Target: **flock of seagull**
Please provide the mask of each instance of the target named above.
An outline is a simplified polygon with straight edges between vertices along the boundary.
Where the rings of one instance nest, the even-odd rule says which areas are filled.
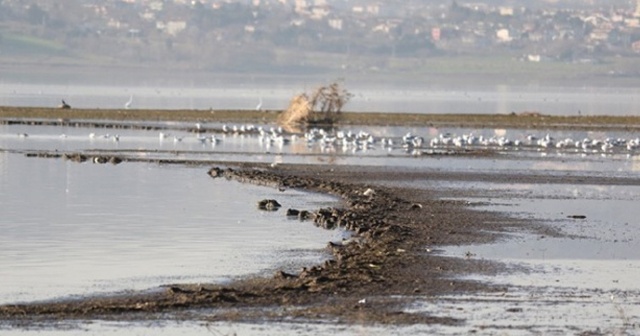
[[[611,154],[623,152],[634,153],[640,149],[640,138],[625,139],[619,138],[611,138],[599,139],[585,138],[577,140],[569,138],[556,139],[549,134],[539,137],[532,134],[524,136],[520,139],[513,139],[503,136],[494,136],[486,137],[482,135],[477,136],[472,133],[457,135],[449,133],[442,133],[430,139],[408,132],[401,137],[376,137],[364,131],[354,132],[346,132],[340,131],[333,133],[329,133],[316,129],[312,129],[304,135],[309,143],[316,143],[322,148],[340,148],[344,151],[365,150],[374,149],[378,146],[389,151],[396,149],[402,149],[411,154],[420,155],[423,150],[441,149],[445,150],[466,149],[491,149],[500,151],[525,149],[541,151],[552,150],[570,152]]]
[[[259,143],[269,147],[275,144],[281,146],[291,143],[299,143],[303,141],[310,148],[317,146],[324,152],[333,152],[341,150],[345,153],[372,150],[379,148],[389,151],[400,149],[415,155],[420,155],[424,150],[443,149],[492,149],[500,151],[510,150],[528,150],[547,151],[551,150],[580,153],[598,153],[605,154],[622,153],[633,154],[640,151],[640,137],[627,139],[621,138],[589,138],[575,139],[568,137],[557,139],[547,133],[542,136],[531,134],[523,135],[518,139],[512,139],[505,136],[485,136],[472,133],[457,135],[446,132],[429,139],[409,132],[400,137],[379,137],[362,130],[358,131],[344,130],[329,131],[319,128],[311,128],[303,134],[288,134],[279,127],[267,129],[250,125],[232,126],[222,125],[222,134],[238,136],[257,135]],[[219,142],[222,140],[211,136],[212,142]]]
[[[606,138],[602,139],[590,138],[575,139],[567,137],[558,140],[549,134],[538,136],[533,134],[523,135],[514,139],[503,136],[487,136],[470,133],[458,135],[446,132],[431,138],[426,138],[410,132],[398,137],[379,137],[365,131],[337,130],[328,131],[320,128],[311,128],[302,134],[285,132],[281,127],[266,127],[250,125],[224,125],[219,129],[206,130],[199,124],[195,124],[195,136],[187,135],[172,135],[166,132],[159,132],[158,137],[160,142],[169,141],[179,143],[186,139],[194,139],[203,144],[217,145],[227,137],[257,137],[258,143],[268,149],[272,146],[282,147],[292,143],[305,144],[310,149],[317,147],[322,152],[355,152],[382,149],[387,151],[402,150],[413,155],[422,155],[426,150],[489,149],[498,151],[515,150],[559,151],[588,154],[593,153],[607,154],[624,153],[632,155],[640,152],[640,138]],[[120,135],[114,134],[98,135],[90,132],[89,138],[116,141],[120,141]],[[19,133],[20,137],[27,138],[29,134]],[[212,134],[206,135],[209,130]]]

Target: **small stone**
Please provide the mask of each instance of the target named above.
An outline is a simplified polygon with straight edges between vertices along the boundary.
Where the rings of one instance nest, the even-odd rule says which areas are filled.
[[[306,210],[303,210],[299,212],[298,218],[301,220],[308,220],[312,218],[312,213]]]
[[[211,177],[215,178],[218,177],[222,177],[223,171],[222,169],[218,167],[213,167],[215,168],[210,169],[208,173]]]
[[[291,217],[298,217],[300,215],[300,211],[295,209],[288,209],[286,213],[286,216]]]
[[[114,157],[116,156],[109,158],[109,163],[113,164],[114,165],[120,164],[122,161],[122,159],[118,157]]]
[[[95,156],[97,157],[93,157],[93,163],[102,164],[104,164],[108,162],[108,159],[105,157],[99,156]]]
[[[258,208],[262,210],[271,211],[276,211],[281,207],[280,203],[273,199],[266,199],[258,202]]]

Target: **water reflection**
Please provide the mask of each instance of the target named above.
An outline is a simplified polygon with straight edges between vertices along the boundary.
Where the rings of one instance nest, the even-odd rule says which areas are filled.
[[[163,130],[111,129],[98,129],[82,127],[31,126],[25,125],[0,125],[0,149],[15,151],[32,151],[45,150],[62,152],[79,151],[98,153],[106,151],[141,159],[240,161],[275,163],[319,163],[385,166],[402,166],[443,170],[457,170],[490,171],[499,170],[522,171],[529,170],[586,172],[612,175],[628,175],[638,170],[640,159],[640,149],[626,149],[624,141],[636,143],[637,134],[630,132],[592,132],[574,131],[538,132],[534,134],[540,139],[547,136],[557,139],[583,139],[588,138],[597,143],[611,139],[620,140],[620,145],[604,151],[598,147],[587,149],[573,147],[559,148],[543,148],[536,144],[525,143],[529,137],[535,137],[530,131],[490,129],[371,127],[338,130],[338,133],[369,134],[373,143],[359,144],[327,144],[322,140],[310,140],[301,135],[283,135],[284,141],[275,141],[257,133],[247,134],[220,131],[226,126],[219,124],[203,125],[212,132],[192,133],[185,130],[185,124],[155,124]],[[434,140],[450,142],[471,135],[476,139],[495,139],[496,143],[457,146],[452,144],[431,145]],[[463,150],[488,151],[493,155],[482,156],[448,155],[437,154]],[[418,148],[401,144],[407,134],[423,139],[423,146]],[[500,141],[521,142],[520,146],[500,146]],[[256,128],[271,129],[271,125],[251,125]]]
[[[456,190],[465,190],[465,199],[481,204],[478,209],[506,213],[517,218],[529,219],[555,227],[569,237],[558,238],[524,234],[513,235],[498,244],[480,245],[471,247],[451,247],[449,250],[452,255],[462,255],[470,250],[479,258],[500,259],[521,259],[550,260],[557,259],[620,260],[640,260],[640,226],[635,219],[640,216],[640,209],[634,205],[639,201],[640,187],[615,185],[525,184],[468,182],[464,183],[450,182],[424,181],[431,188],[436,188],[446,193],[456,193]]]
[[[406,112],[411,113],[464,113],[468,114],[487,113],[507,114],[513,112],[533,111],[553,115],[633,115],[640,107],[636,88],[564,87],[553,87],[513,86],[501,85],[480,87],[476,85],[449,87],[440,87],[418,83],[408,87],[406,83],[377,86],[367,83],[348,82],[347,87],[355,95],[346,107],[347,111],[381,112],[388,113]],[[75,108],[124,108],[130,97],[134,97],[131,107],[142,109],[255,109],[261,100],[263,109],[284,110],[294,95],[315,87],[320,83],[307,83],[303,80],[286,78],[281,80],[273,79],[263,83],[222,81],[205,85],[190,84],[182,86],[163,83],[154,84],[142,83],[128,87],[103,85],[51,84],[38,84],[7,82],[0,82],[0,105],[54,107],[60,105],[60,98],[65,98]]]
[[[443,193],[472,202],[481,211],[503,212],[513,217],[525,219],[537,224],[544,224],[560,230],[566,236],[556,237],[538,233],[511,233],[494,244],[446,247],[444,254],[450,256],[492,260],[505,263],[510,271],[497,276],[478,274],[462,276],[466,279],[492,283],[504,288],[503,292],[447,296],[416,303],[409,312],[439,313],[445,311],[444,315],[465,319],[467,328],[479,328],[488,334],[499,333],[506,329],[515,332],[547,334],[551,331],[562,334],[590,330],[600,334],[628,334],[639,327],[632,322],[640,317],[637,305],[640,299],[640,292],[636,280],[640,275],[640,225],[636,219],[640,216],[639,199],[640,187],[619,185],[524,184],[510,182],[464,182],[428,180],[413,183],[431,190],[436,189]]]
[[[295,267],[305,264],[315,264],[327,256],[314,250],[323,248],[329,240],[339,240],[342,234],[338,231],[325,231],[310,224],[287,220],[283,212],[260,212],[255,205],[262,198],[277,198],[284,207],[311,209],[334,204],[336,200],[330,197],[312,194],[301,197],[301,193],[291,190],[282,193],[275,190],[209,178],[205,169],[172,168],[148,164],[106,165],[81,165],[61,160],[28,159],[21,155],[0,153],[0,210],[3,214],[0,224],[3,233],[0,237],[0,303],[39,300],[68,295],[80,295],[134,289],[144,289],[162,284],[178,282],[218,282],[242,275],[272,270],[281,266]],[[281,260],[288,260],[290,265],[282,265]]]
[[[0,221],[4,233],[0,238],[0,303],[150,287],[169,282],[204,282],[219,281],[276,267],[281,259],[315,264],[323,255],[304,251],[323,247],[327,240],[339,239],[340,232],[325,232],[307,224],[285,220],[283,214],[258,212],[253,205],[260,198],[277,198],[285,207],[316,208],[336,201],[322,197],[303,197],[291,191],[282,194],[277,191],[210,179],[201,169],[178,169],[141,163],[116,166],[72,163],[61,160],[27,159],[18,151],[42,150],[108,152],[150,158],[291,163],[321,163],[395,166],[418,170],[477,172],[565,175],[589,177],[614,176],[634,176],[638,168],[638,156],[566,153],[559,151],[510,151],[487,157],[412,156],[398,148],[390,151],[379,148],[345,153],[323,151],[302,141],[266,149],[256,136],[226,134],[218,144],[198,142],[195,134],[171,129],[172,135],[184,137],[179,143],[160,138],[158,131],[119,130],[119,142],[104,136],[106,132],[93,129],[1,125],[0,180],[0,208],[5,216]],[[402,333],[461,333],[484,326],[498,315],[499,319],[488,331],[505,330],[500,321],[511,321],[515,310],[505,311],[505,302],[532,312],[547,323],[538,329],[570,332],[609,323],[615,314],[594,314],[613,295],[616,305],[630,311],[639,296],[634,287],[639,267],[638,224],[638,187],[589,185],[462,182],[429,180],[407,182],[411,185],[465,196],[467,200],[489,204],[479,210],[500,211],[552,225],[571,235],[571,239],[520,234],[494,245],[451,247],[446,252],[459,257],[470,251],[475,257],[505,261],[530,268],[530,273],[473,278],[509,285],[511,297],[442,298],[413,309],[468,319],[465,326],[397,329]],[[440,129],[423,127],[410,131],[430,136],[469,133],[526,138],[526,133],[515,130],[492,130]],[[556,131],[555,137],[632,137],[624,132],[589,133]],[[400,137],[409,130],[391,127],[366,129],[377,136]],[[576,321],[575,325],[555,323],[554,316],[561,310]],[[202,327],[189,324],[166,329],[196,333],[205,332]],[[278,324],[270,324],[259,330],[281,330]],[[113,326],[100,323],[94,326],[102,332]],[[544,295],[563,297],[563,301],[548,301]],[[571,215],[586,215],[586,221],[567,217]],[[525,318],[520,329],[536,322]],[[251,335],[254,325],[242,330]],[[317,331],[315,326],[304,326],[305,330]],[[293,333],[291,324],[282,333]],[[123,325],[112,327],[122,334]],[[581,315],[571,314],[582,306]],[[392,328],[383,328],[381,333],[388,334]],[[29,137],[17,136],[24,131]],[[374,328],[365,332],[379,332]]]
[[[44,332],[48,335],[62,335],[67,336],[93,334],[107,335],[111,334],[126,336],[154,334],[171,336],[179,334],[185,334],[197,336],[226,335],[260,336],[265,335],[358,335],[385,336],[390,334],[401,335],[428,335],[441,334],[443,327],[438,325],[381,326],[371,325],[337,325],[326,323],[313,324],[309,323],[226,323],[222,322],[214,323],[200,323],[188,322],[184,323],[167,321],[148,323],[130,323],[99,321],[91,321],[87,323],[59,323],[56,328],[17,330],[3,330],[0,323],[0,330],[4,335],[19,336],[40,335]]]

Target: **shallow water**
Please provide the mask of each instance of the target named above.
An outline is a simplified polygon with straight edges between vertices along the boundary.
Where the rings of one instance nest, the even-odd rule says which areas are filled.
[[[639,328],[637,324],[640,314],[638,297],[640,293],[636,291],[621,293],[625,296],[617,296],[621,292],[604,290],[579,290],[554,286],[544,287],[539,285],[532,287],[516,287],[509,283],[509,290],[504,292],[474,295],[441,296],[429,301],[418,303],[406,311],[416,313],[424,312],[436,315],[449,316],[466,320],[464,326],[442,327],[437,329],[436,335],[458,335],[463,334],[486,335],[578,335],[582,334],[605,335],[636,335]],[[520,274],[519,279],[528,277]],[[533,275],[532,282],[537,279]]]
[[[470,249],[478,258],[501,259],[517,259],[552,260],[556,259],[617,260],[635,260],[640,262],[640,224],[637,220],[640,216],[640,207],[636,206],[640,200],[640,186],[565,185],[548,184],[540,185],[504,183],[436,183],[431,186],[439,189],[438,185],[454,190],[463,188],[475,194],[474,198],[464,198],[482,205],[477,209],[507,213],[516,218],[523,218],[550,225],[569,237],[568,238],[542,237],[527,235],[510,236],[507,240],[498,244],[480,245],[472,247],[450,248],[451,253],[463,253]],[[584,216],[587,218],[573,218],[573,216]]]
[[[43,329],[35,327],[27,330],[9,329],[4,330],[0,323],[0,331],[5,332],[9,335],[18,336],[40,335],[44,332],[48,335],[62,335],[67,336],[93,334],[106,335],[121,335],[125,336],[142,335],[176,335],[181,334],[198,336],[223,335],[233,336],[238,335],[246,336],[277,335],[376,335],[384,336],[389,335],[430,335],[441,334],[441,326],[434,326],[422,325],[389,327],[365,325],[339,325],[327,323],[312,324],[304,323],[191,323],[180,323],[169,321],[146,323],[126,323],[97,321],[92,322],[72,322],[59,324],[55,330],[49,327]]]
[[[395,113],[399,112],[418,113],[492,113],[506,114],[512,112],[533,111],[554,115],[634,115],[640,107],[637,88],[570,87],[549,87],[494,85],[483,86],[473,85],[462,85],[448,87],[420,84],[410,85],[373,85],[369,83],[346,83],[346,88],[355,95],[346,107],[346,111],[353,111]],[[163,83],[136,83],[129,87],[102,85],[54,84],[38,84],[0,80],[0,105],[21,106],[56,107],[63,98],[74,107],[89,108],[123,108],[132,96],[131,108],[144,109],[254,109],[260,104],[263,109],[284,110],[294,95],[317,87],[318,83],[307,83],[289,78],[279,80],[270,80],[266,83],[256,83],[249,79],[242,82],[230,83],[223,81],[204,86],[187,83],[183,86]]]
[[[350,165],[398,166],[451,171],[544,171],[569,171],[576,173],[603,174],[609,176],[625,176],[640,171],[640,150],[631,151],[621,150],[613,152],[581,151],[574,149],[542,149],[533,147],[511,148],[497,148],[496,155],[481,157],[430,155],[417,155],[399,145],[387,149],[380,144],[382,138],[392,138],[397,141],[408,132],[423,137],[428,141],[442,134],[460,135],[473,133],[477,136],[503,136],[523,141],[530,132],[520,130],[486,129],[373,127],[343,129],[344,132],[368,132],[379,141],[369,148],[341,147],[323,147],[316,142],[309,142],[299,135],[287,136],[289,143],[272,143],[255,134],[221,133],[222,124],[206,125],[220,132],[197,134],[176,130],[95,129],[91,128],[17,125],[0,125],[0,150],[23,151],[56,150],[62,152],[110,152],[119,153],[142,159],[238,161],[272,163],[296,163]],[[601,132],[565,131],[557,132],[536,131],[535,135],[541,137],[549,133],[559,139],[569,138],[580,139],[587,137],[595,139],[617,138],[634,139],[639,135],[631,132]],[[218,142],[200,140],[206,136],[214,136]],[[271,125],[253,125],[268,130]]]
[[[529,219],[558,229],[569,237],[549,237],[532,234],[510,235],[494,244],[445,247],[445,255],[493,260],[504,263],[514,271],[496,276],[472,275],[463,278],[505,286],[505,293],[447,297],[437,299],[438,303],[450,306],[454,316],[467,319],[467,326],[481,327],[489,334],[506,328],[512,331],[561,334],[573,331],[598,331],[608,334],[635,334],[640,328],[637,322],[640,318],[640,253],[640,209],[637,205],[640,200],[640,187],[630,186],[556,185],[535,185],[504,183],[467,183],[435,182],[430,186],[480,191],[473,197],[463,198],[480,205],[479,210],[504,212],[516,217]],[[430,302],[417,305],[416,311],[429,311]],[[575,215],[587,216],[579,219],[569,218]]]
[[[340,240],[344,233],[320,230],[309,223],[285,220],[283,212],[267,213],[256,210],[255,203],[262,198],[276,198],[287,207],[312,209],[336,203],[333,198],[245,185],[208,177],[205,168],[174,167],[143,163],[114,165],[79,164],[57,159],[25,158],[20,151],[50,150],[119,153],[142,158],[174,158],[196,160],[378,165],[432,171],[531,173],[591,177],[611,176],[635,177],[640,169],[640,156],[620,153],[580,153],[552,150],[509,150],[492,157],[416,156],[399,148],[350,151],[326,151],[302,141],[267,148],[256,136],[225,134],[217,144],[199,142],[194,134],[170,130],[171,136],[161,139],[158,131],[118,130],[119,141],[104,137],[105,129],[42,127],[0,124],[0,209],[5,215],[0,220],[4,233],[0,238],[0,303],[149,288],[175,282],[223,282],[238,276],[315,263],[327,256],[318,251],[330,240]],[[553,226],[572,236],[569,239],[516,233],[497,244],[446,248],[447,255],[463,257],[470,251],[474,257],[510,263],[516,271],[496,277],[472,276],[468,278],[502,284],[509,288],[506,298],[488,295],[435,298],[406,309],[462,317],[468,321],[460,326],[417,326],[408,328],[366,327],[357,330],[332,325],[282,324],[219,326],[224,332],[297,334],[353,333],[456,334],[471,332],[493,334],[508,330],[509,334],[554,333],[559,334],[602,327],[615,332],[619,326],[629,330],[621,316],[637,318],[640,294],[635,280],[640,276],[640,262],[638,228],[640,186],[623,186],[497,183],[426,180],[407,183],[456,195],[467,194],[464,199],[474,203],[479,210],[504,212]],[[212,333],[207,327],[196,323],[149,325],[113,324],[98,321],[94,324],[80,324],[71,332],[94,331],[108,333],[184,332],[189,334]],[[500,135],[523,139],[528,133],[516,130],[490,130],[375,127],[365,129],[378,137],[400,137],[409,131],[432,138],[442,133]],[[553,132],[555,138],[637,137],[628,132],[562,132]],[[517,314],[510,330],[504,324],[514,319],[514,307],[528,311],[526,318]],[[38,331],[11,329],[11,334],[22,335]],[[571,215],[586,215],[585,221],[566,217]],[[182,137],[182,141],[173,141],[172,136]],[[531,270],[522,274],[521,266]],[[563,320],[555,319],[562,312]]]
[[[30,159],[18,154],[0,153],[0,228],[3,233],[0,237],[0,303],[49,299],[64,296],[149,288],[163,284],[181,282],[224,282],[234,277],[317,263],[328,256],[320,251],[331,240],[340,240],[344,232],[322,230],[307,222],[286,219],[284,211],[264,212],[258,210],[256,204],[260,199],[275,198],[286,208],[313,209],[336,204],[337,200],[331,197],[288,190],[282,193],[274,189],[241,184],[208,177],[206,168],[167,167],[150,164],[101,165],[72,163],[62,160]]]

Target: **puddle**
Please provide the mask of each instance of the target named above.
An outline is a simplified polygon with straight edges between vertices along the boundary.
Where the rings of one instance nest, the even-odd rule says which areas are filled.
[[[310,223],[285,219],[286,208],[311,209],[335,205],[337,200],[332,197],[289,190],[285,192],[223,180],[210,179],[204,168],[164,167],[150,164],[102,165],[72,163],[61,160],[28,159],[21,155],[0,153],[0,210],[3,215],[0,224],[3,233],[0,237],[0,303],[49,299],[56,297],[149,288],[163,284],[181,282],[224,282],[234,277],[321,262],[328,256],[321,251],[330,240],[340,240],[345,232],[323,230]],[[282,211],[264,212],[257,209],[257,201],[275,197],[283,206]]]

